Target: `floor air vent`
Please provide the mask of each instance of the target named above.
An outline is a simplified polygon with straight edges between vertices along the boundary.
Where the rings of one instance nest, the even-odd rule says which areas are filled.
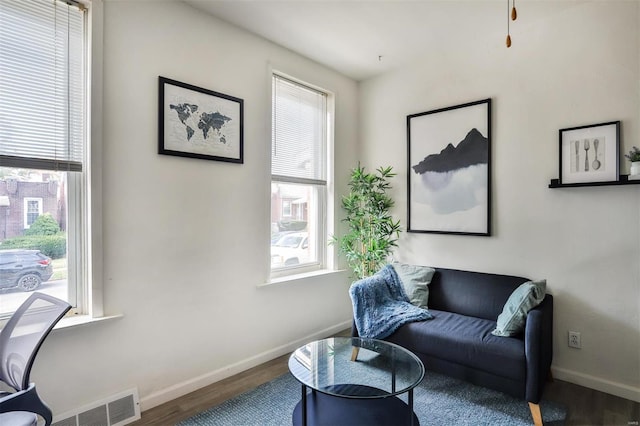
[[[55,417],[52,426],[122,426],[130,423],[136,420],[140,419],[140,409],[138,396],[136,388],[113,396],[104,400],[93,403],[73,412],[69,412]]]

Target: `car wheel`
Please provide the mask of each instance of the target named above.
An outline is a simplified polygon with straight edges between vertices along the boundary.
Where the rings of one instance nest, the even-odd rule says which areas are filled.
[[[34,273],[29,273],[22,276],[18,281],[18,288],[24,291],[32,291],[39,287],[41,282],[40,276]]]
[[[285,262],[285,266],[290,266],[299,264],[299,262],[298,258],[290,258],[292,259],[287,259]]]

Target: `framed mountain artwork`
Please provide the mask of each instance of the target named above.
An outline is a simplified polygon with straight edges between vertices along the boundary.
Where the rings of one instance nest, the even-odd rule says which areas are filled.
[[[491,234],[491,98],[415,114],[407,116],[407,232],[487,236]]]

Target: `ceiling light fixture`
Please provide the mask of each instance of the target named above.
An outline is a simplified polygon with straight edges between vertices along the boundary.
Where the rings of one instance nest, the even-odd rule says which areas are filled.
[[[510,7],[510,0],[507,0],[507,32],[506,45],[508,49],[511,45],[510,28],[510,20],[516,21],[517,17],[517,13],[515,4],[515,0],[512,0],[512,7]]]

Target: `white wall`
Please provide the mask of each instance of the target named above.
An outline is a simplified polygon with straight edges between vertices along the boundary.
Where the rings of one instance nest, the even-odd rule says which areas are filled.
[[[490,238],[403,234],[397,258],[408,262],[547,278],[556,302],[554,371],[558,377],[638,399],[640,384],[640,187],[547,189],[549,179],[557,177],[557,131],[562,127],[622,119],[624,151],[640,141],[640,58],[639,10],[637,2],[588,4],[522,30],[510,51],[498,44],[471,52],[457,45],[408,68],[366,82],[360,85],[330,70],[177,2],[107,1],[104,7],[104,55],[103,146],[97,162],[103,167],[101,210],[103,228],[93,234],[102,237],[105,314],[124,313],[123,319],[54,332],[42,348],[32,373],[42,395],[58,414],[132,387],[139,389],[144,409],[285,352],[304,340],[340,329],[351,316],[346,274],[260,288],[269,270],[265,250],[257,241],[268,239],[269,161],[269,68],[273,67],[336,92],[336,192],[346,193],[349,169],[361,158],[366,166],[393,165],[400,174],[395,183],[396,215],[405,222],[406,115],[487,97],[493,98],[493,226],[496,234]],[[158,74],[245,99],[245,163],[241,165],[157,155],[157,80]],[[568,329],[582,332],[583,350],[570,350],[565,343]]]
[[[581,3],[541,22],[526,23],[526,3],[519,4],[518,32],[511,49],[504,47],[503,37],[472,52],[461,45],[426,54],[413,65],[364,82],[360,87],[362,158],[366,166],[392,165],[399,172],[394,191],[397,206],[395,213],[406,224],[406,115],[492,97],[493,237],[480,237],[403,233],[396,259],[421,264],[500,273],[548,279],[548,290],[555,298],[553,371],[557,377],[640,401],[640,186],[548,189],[549,180],[558,177],[558,129],[621,119],[623,152],[640,143],[640,59],[638,2],[629,1]],[[582,332],[582,350],[567,348],[567,332],[571,330]],[[628,173],[629,164],[622,161],[622,173]]]
[[[104,76],[102,174],[102,235],[105,314],[124,314],[123,319],[54,332],[43,346],[32,373],[42,396],[58,415],[132,387],[138,387],[143,410],[191,390],[290,351],[307,339],[331,334],[350,325],[351,307],[347,291],[350,282],[346,272],[258,288],[268,277],[270,142],[270,71],[272,67],[336,93],[335,149],[336,189],[346,190],[349,169],[356,163],[357,137],[357,83],[317,64],[177,2],[108,1],[104,3]],[[243,165],[157,155],[157,108],[159,75],[196,85],[244,99],[244,137],[245,161]]]

